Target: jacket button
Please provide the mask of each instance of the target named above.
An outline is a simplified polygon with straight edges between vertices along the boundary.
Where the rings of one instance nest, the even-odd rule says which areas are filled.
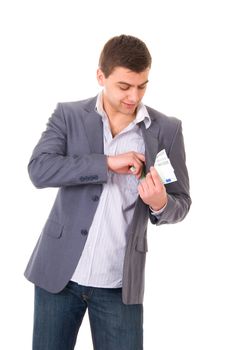
[[[86,236],[88,233],[88,231],[84,229],[81,230],[81,235]]]
[[[99,200],[99,196],[98,195],[94,195],[93,197],[92,195],[92,200],[95,202]]]

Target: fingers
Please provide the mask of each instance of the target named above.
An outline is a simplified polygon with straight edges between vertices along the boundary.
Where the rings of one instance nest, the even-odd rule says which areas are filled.
[[[159,192],[163,190],[164,186],[162,182],[158,173],[154,167],[152,167],[151,166],[150,171],[146,176],[144,180],[140,182],[141,187],[143,192],[146,193]]]
[[[154,167],[150,167],[150,172],[146,175],[145,179],[141,181],[138,187],[138,191],[140,196],[144,203],[145,203],[155,210],[159,210],[164,207],[164,206],[167,202],[167,193],[165,187],[160,178],[158,174],[158,173]]]
[[[131,173],[137,177],[138,178],[140,178],[142,174],[144,165],[142,162],[135,161],[134,164],[135,165],[130,166],[129,173]]]
[[[149,193],[150,193],[154,192],[155,188],[155,185],[152,178],[151,173],[148,173],[145,178],[145,179],[140,182],[141,189],[144,194]]]
[[[113,156],[114,155],[107,156],[107,163],[109,170],[110,170],[117,173],[124,174],[133,174],[137,177],[140,178],[143,170],[145,160],[145,156],[143,154],[135,152],[129,152],[127,153],[121,154]]]
[[[143,154],[136,152],[135,151],[135,155],[143,162],[145,162],[145,158],[144,154]]]
[[[150,173],[153,181],[155,185],[158,189],[160,189],[164,187],[164,185],[156,169],[154,168],[156,167],[150,167]]]
[[[145,156],[143,154],[135,152],[131,153],[131,158],[129,162],[130,163],[129,172],[130,174],[131,172],[138,178],[140,178],[142,174],[143,169],[145,160]]]

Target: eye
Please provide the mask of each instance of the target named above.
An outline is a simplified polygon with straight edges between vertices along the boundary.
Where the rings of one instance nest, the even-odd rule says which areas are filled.
[[[123,91],[129,90],[129,87],[128,86],[126,87],[119,86],[119,89]]]
[[[146,85],[141,86],[137,87],[141,90],[145,89],[146,87]]]
[[[123,91],[125,91],[129,89],[129,87],[127,86],[125,87],[119,86],[119,89]]]

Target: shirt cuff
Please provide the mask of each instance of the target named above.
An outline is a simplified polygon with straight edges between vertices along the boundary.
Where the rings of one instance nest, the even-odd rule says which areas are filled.
[[[163,212],[167,205],[167,202],[164,206],[164,207],[157,211],[154,210],[150,207],[149,207],[151,211],[151,214],[155,216],[159,215]]]

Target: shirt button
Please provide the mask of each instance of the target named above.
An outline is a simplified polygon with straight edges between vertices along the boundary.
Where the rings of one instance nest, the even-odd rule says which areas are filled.
[[[98,195],[94,195],[93,197],[92,195],[92,200],[95,202],[99,200],[99,196]]]
[[[86,236],[88,233],[88,231],[84,229],[81,230],[81,235]]]

